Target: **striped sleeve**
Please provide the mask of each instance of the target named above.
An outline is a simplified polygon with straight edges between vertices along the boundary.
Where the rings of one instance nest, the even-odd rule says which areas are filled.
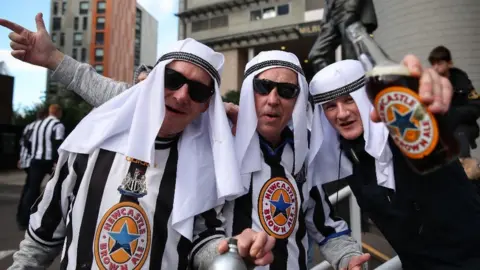
[[[65,222],[71,198],[72,191],[76,180],[76,174],[73,169],[73,165],[77,154],[69,154],[62,153],[59,158],[54,174],[47,184],[43,193],[32,207],[29,227],[27,232],[32,239],[45,246],[54,246],[62,244],[66,233],[66,226]]]
[[[59,122],[55,124],[53,128],[53,132],[54,134],[53,139],[58,140],[63,140],[64,138],[65,133],[65,129],[64,125],[60,122]]]
[[[350,229],[344,220],[338,217],[336,217],[331,204],[327,196],[323,187],[314,186],[310,192],[310,198],[308,202],[308,208],[306,212],[305,219],[308,233],[319,245],[323,245],[330,239],[338,237],[342,235],[346,235],[350,234]]]
[[[192,249],[190,257],[194,258],[196,253],[204,246],[211,241],[217,239],[225,237],[225,219],[222,213],[223,205],[207,211],[199,215],[195,218],[194,231],[194,236],[192,245]]]

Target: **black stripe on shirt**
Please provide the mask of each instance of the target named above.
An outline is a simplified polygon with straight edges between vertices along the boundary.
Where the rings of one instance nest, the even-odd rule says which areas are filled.
[[[182,236],[181,237],[177,246],[177,253],[179,257],[178,263],[178,270],[185,270],[188,268],[189,262],[187,258],[192,246],[191,241],[186,238]]]
[[[154,216],[154,221],[152,241],[152,246],[150,260],[150,269],[155,270],[162,268],[162,260],[168,238],[168,221],[172,211],[175,191],[178,156],[177,142],[171,148],[165,167],[163,176],[159,187]],[[180,256],[178,260],[183,260]]]
[[[69,209],[68,222],[66,230],[66,243],[64,251],[65,252],[64,256],[61,261],[60,269],[67,269],[68,264],[69,260],[68,255],[68,251],[71,245],[72,240],[73,236],[72,219],[73,206],[75,202],[79,187],[82,181],[88,162],[88,158],[89,158],[88,154],[77,154],[75,161],[73,164],[73,170],[77,176],[76,181],[74,187],[72,191],[73,195],[73,199],[69,205]]]
[[[50,124],[53,120],[54,119],[49,119],[44,127],[40,132],[43,133],[42,137],[43,139],[41,143],[42,143],[42,148],[43,146],[40,160],[48,160],[46,159],[47,145],[47,139],[51,139],[46,137],[48,136],[46,136],[48,128]],[[53,129],[52,132],[53,134]],[[38,137],[38,134],[37,135]]]
[[[234,236],[240,234],[244,230],[248,228],[252,228],[252,207],[253,209],[252,201],[253,179],[253,174],[251,174],[250,185],[248,193],[236,199],[234,203],[234,207],[233,211],[234,211],[233,217],[232,234]]]
[[[63,165],[60,170],[59,174],[58,179],[53,189],[53,194],[50,202],[42,217],[41,224],[39,228],[34,231],[35,235],[41,239],[49,242],[58,241],[62,239],[55,239],[53,236],[58,226],[63,219],[62,215],[61,200],[62,184],[69,174],[68,163],[68,159]],[[38,203],[42,200],[37,200],[34,210],[38,210]]]
[[[94,240],[97,219],[105,187],[116,153],[102,149],[99,152],[97,159],[95,163],[90,181],[82,220],[78,240],[76,269],[83,269],[90,268],[93,260],[93,249],[92,244]]]
[[[299,254],[298,262],[299,266],[299,270],[307,270],[306,254],[305,247],[302,241],[306,234],[305,215],[301,207],[304,200],[303,191],[302,193],[303,186],[305,182],[296,182],[298,187],[300,196],[299,207],[299,212],[298,210],[299,216],[298,218],[299,226],[295,237],[297,248],[298,246]]]
[[[322,199],[318,189],[318,187],[313,187],[311,191],[310,192],[310,196],[315,202],[315,204],[313,216],[313,221],[317,229],[324,237],[328,237],[328,236],[333,234],[336,233],[335,229],[329,226],[325,226],[325,213],[322,202]]]
[[[288,238],[283,239],[277,239],[274,247],[272,251],[274,257],[274,261],[270,265],[270,269],[279,270],[287,270],[288,250],[287,246],[288,244]],[[284,167],[279,163],[273,162],[274,158],[267,162],[271,169],[271,178],[277,177],[281,177],[286,178],[285,171]],[[283,150],[282,150],[278,154],[281,158]],[[298,205],[301,207],[301,201]],[[301,209],[296,211],[301,212]]]

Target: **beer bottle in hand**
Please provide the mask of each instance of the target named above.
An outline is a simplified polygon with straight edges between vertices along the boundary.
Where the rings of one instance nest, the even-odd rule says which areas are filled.
[[[433,115],[421,102],[418,94],[419,78],[411,75],[407,67],[390,59],[387,55],[366,31],[360,23],[356,22],[347,27],[346,31],[348,39],[353,43],[357,56],[366,71],[366,88],[367,94],[383,122],[387,125],[391,137],[402,152],[413,169],[421,174],[430,172],[444,165],[458,157],[459,148],[456,140],[445,116],[437,114]]]
[[[237,241],[235,238],[230,238],[228,242],[229,251],[221,255],[217,256],[214,260],[212,264],[209,268],[209,270],[247,270],[246,265],[241,256],[238,254]]]

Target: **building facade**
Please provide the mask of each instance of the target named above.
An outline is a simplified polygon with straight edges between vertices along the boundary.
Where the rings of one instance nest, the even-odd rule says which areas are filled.
[[[135,68],[141,63],[153,65],[157,58],[157,21],[142,7],[134,1],[128,0],[51,0],[50,32],[52,39],[59,50],[79,61],[91,64],[99,73],[116,80],[132,83]],[[47,79],[47,88],[50,94],[56,91],[58,85],[54,82]]]
[[[391,57],[399,61],[405,54],[412,53],[420,57],[424,65],[428,66],[428,55],[435,46],[443,45],[450,49],[454,65],[467,72],[478,92],[480,88],[480,20],[480,2],[476,0],[459,0],[455,1],[445,0],[374,0],[379,26],[373,35]]]
[[[179,39],[191,37],[202,42],[225,55],[226,60],[223,75],[221,90],[223,94],[230,90],[240,90],[245,64],[260,51],[269,50],[283,50],[295,53],[302,63],[308,78],[313,76],[307,58],[310,49],[320,31],[320,21],[323,15],[324,0],[233,0],[228,1],[222,0],[179,0]]]

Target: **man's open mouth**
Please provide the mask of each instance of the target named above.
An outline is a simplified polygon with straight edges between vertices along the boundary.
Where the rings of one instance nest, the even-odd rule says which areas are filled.
[[[354,123],[356,121],[348,121],[346,122],[340,123],[340,126],[345,127],[347,127]]]
[[[177,110],[167,105],[166,106],[167,110],[168,110],[175,113],[181,114],[185,114],[184,112]]]

